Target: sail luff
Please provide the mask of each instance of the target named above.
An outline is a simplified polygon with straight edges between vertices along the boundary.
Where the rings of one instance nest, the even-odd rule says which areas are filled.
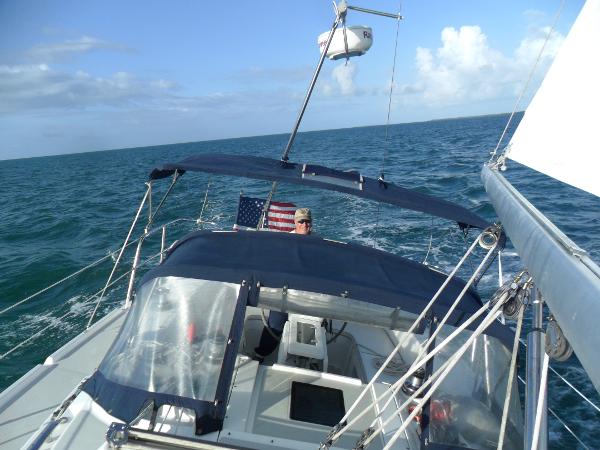
[[[539,89],[528,107],[524,116],[509,144],[507,154],[509,158],[561,181],[600,197],[600,177],[598,177],[598,164],[600,160],[600,135],[598,131],[598,110],[600,103],[600,52],[598,48],[600,41],[600,0],[588,0],[582,9]]]
[[[600,268],[582,251],[563,234],[538,210],[513,188],[497,170],[484,166],[482,173],[482,181],[505,231],[517,251],[552,313],[561,327],[596,389],[600,392],[600,360],[597,355],[600,344],[600,328],[597,321],[600,316]]]

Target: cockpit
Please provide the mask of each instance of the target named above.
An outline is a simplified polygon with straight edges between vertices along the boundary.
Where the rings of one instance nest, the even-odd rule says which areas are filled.
[[[219,442],[240,443],[264,438],[320,442],[345,414],[397,341],[414,321],[418,310],[439,284],[441,275],[429,269],[414,266],[390,255],[316,238],[270,233],[197,233],[175,246],[162,264],[144,276],[120,333],[95,374],[86,382],[84,389],[105,411],[133,427],[164,432],[175,430],[192,438],[220,431]],[[484,449],[491,448],[503,402],[501,394],[506,385],[509,355],[500,324],[478,338],[452,375],[440,387],[427,408],[427,441]],[[383,373],[370,395],[379,396],[406,370],[417,356],[418,347],[432,331],[433,322],[429,319],[412,332],[391,369]],[[282,311],[289,314],[273,353],[257,359],[256,350],[268,324],[265,316],[270,311]],[[464,304],[440,336],[447,336],[479,301],[474,293],[469,293]],[[441,352],[424,370],[425,377],[445,363],[452,354]],[[352,445],[360,436],[359,430],[351,430],[340,445]],[[356,425],[366,429],[376,417],[370,413]],[[282,266],[280,256],[286,249],[295,255]],[[339,270],[344,261],[353,265],[352,271]],[[410,394],[410,382],[407,391],[399,391],[398,401]],[[410,438],[415,446],[422,437],[413,433]],[[459,292],[462,282],[458,281],[449,291]],[[519,415],[518,398],[510,408]],[[299,270],[306,260],[317,262]],[[435,314],[443,313],[444,298]],[[371,400],[363,399],[360,407],[367,407]],[[487,430],[488,434],[473,434],[473,430]],[[236,248],[239,262],[224,255],[235,255]],[[382,449],[383,439],[374,445]],[[518,431],[518,423],[508,427]]]

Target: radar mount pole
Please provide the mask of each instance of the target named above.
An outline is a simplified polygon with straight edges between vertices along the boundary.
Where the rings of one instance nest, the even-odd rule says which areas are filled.
[[[401,20],[402,16],[397,14],[393,14],[347,5],[346,0],[342,0],[337,4],[334,2],[336,17],[324,46],[318,63],[308,88],[306,95],[299,113],[284,151],[281,157],[282,164],[285,164],[289,159],[289,154],[291,150],[306,108],[310,99],[328,50],[333,39],[336,30],[340,23],[345,22],[345,20],[348,9],[357,11]],[[265,219],[272,199],[279,183],[273,182],[272,186],[264,205],[260,220],[257,225],[257,229],[261,229],[264,225]]]

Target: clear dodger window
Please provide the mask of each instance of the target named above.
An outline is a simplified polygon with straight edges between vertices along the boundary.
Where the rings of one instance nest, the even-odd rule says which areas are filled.
[[[510,365],[511,353],[498,339],[487,335],[479,335],[432,396],[430,404],[429,439],[431,443],[481,450],[495,450],[497,446]],[[523,425],[518,390],[514,380],[503,449],[522,449],[523,437]],[[434,358],[434,371],[440,368],[473,333],[467,330],[457,337]],[[456,329],[445,325],[439,335],[440,342]]]
[[[239,291],[239,285],[230,283],[175,277],[160,277],[145,283],[138,291],[130,312],[120,334],[99,368],[106,378],[119,384],[156,393],[170,394],[205,401],[214,400]]]

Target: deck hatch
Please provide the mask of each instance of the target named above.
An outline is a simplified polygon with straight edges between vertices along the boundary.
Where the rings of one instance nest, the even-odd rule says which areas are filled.
[[[291,396],[290,419],[295,420],[329,426],[335,426],[343,417],[345,413],[345,409],[343,391],[338,389],[293,381],[292,383]]]

